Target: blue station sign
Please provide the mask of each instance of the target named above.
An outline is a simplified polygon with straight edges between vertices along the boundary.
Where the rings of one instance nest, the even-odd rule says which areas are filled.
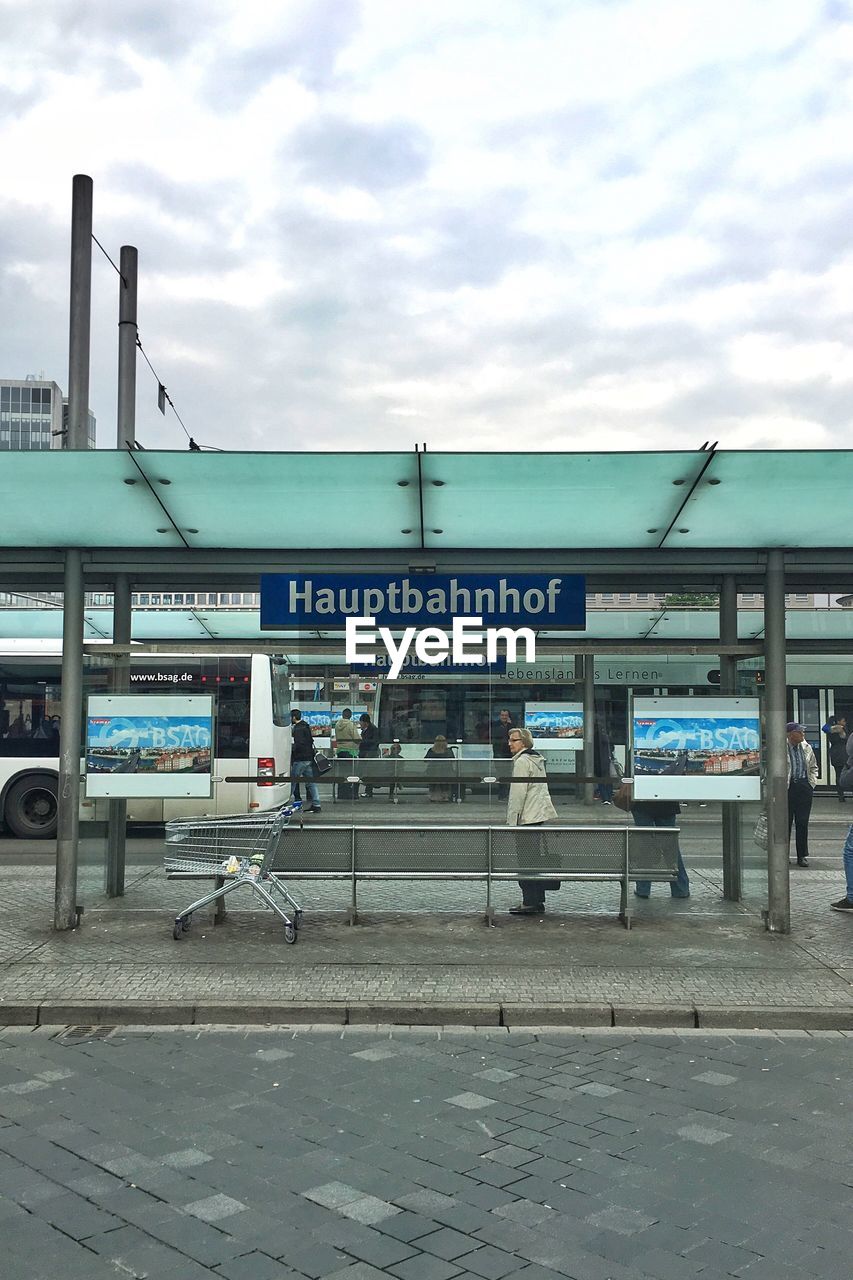
[[[261,575],[261,629],[344,629],[349,618],[374,618],[376,625],[395,629],[410,626],[451,627],[454,617],[479,618],[484,627],[526,627],[540,629],[581,630],[585,629],[586,581],[583,575],[537,574],[267,574]]]

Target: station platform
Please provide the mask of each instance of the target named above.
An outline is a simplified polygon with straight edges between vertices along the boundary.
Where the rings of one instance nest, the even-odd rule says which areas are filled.
[[[361,924],[346,924],[347,882],[312,882],[289,886],[305,907],[298,945],[288,946],[272,914],[254,911],[249,895],[231,897],[227,922],[217,926],[200,916],[180,943],[172,939],[173,916],[192,899],[192,887],[164,879],[161,836],[128,840],[126,893],[117,900],[103,896],[101,866],[94,862],[80,867],[80,898],[85,908],[80,929],[59,935],[52,930],[54,874],[50,846],[0,839],[0,871],[6,919],[0,942],[0,1023],[85,1025],[294,1023],[621,1026],[853,1029],[853,921],[828,909],[843,893],[841,850],[853,809],[827,797],[816,802],[811,829],[811,868],[791,871],[793,932],[785,937],[765,933],[761,912],[766,902],[766,872],[755,849],[745,857],[743,902],[723,901],[718,814],[691,805],[682,816],[682,847],[691,877],[691,898],[678,902],[659,884],[648,901],[637,901],[630,934],[617,920],[617,886],[569,884],[550,895],[543,918],[515,918],[506,913],[520,895],[512,882],[495,886],[496,924],[491,929],[482,922],[483,886],[459,882],[376,882],[360,889]],[[358,822],[420,821],[434,805],[391,806],[377,799],[358,803]],[[489,819],[465,804],[444,806],[456,821]],[[591,810],[560,803],[561,819],[580,822]],[[324,806],[323,820],[347,820],[351,805]],[[595,821],[623,822],[623,814],[596,805]]]

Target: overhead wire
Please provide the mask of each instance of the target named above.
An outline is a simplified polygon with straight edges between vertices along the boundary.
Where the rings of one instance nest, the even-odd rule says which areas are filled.
[[[163,403],[168,403],[188,439],[189,450],[194,452],[203,450],[220,452],[225,451],[217,447],[198,444],[190,433],[182,419],[165,385],[160,378],[143,347],[137,325],[136,346],[141,353],[158,384],[158,401],[161,411],[165,413]],[[92,232],[92,239],[107,260],[119,276],[124,287],[127,288],[127,280],[96,236]]]

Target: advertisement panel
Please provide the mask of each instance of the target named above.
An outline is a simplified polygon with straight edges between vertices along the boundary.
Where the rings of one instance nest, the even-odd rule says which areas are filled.
[[[314,701],[306,704],[294,703],[294,706],[298,705],[302,718],[310,727],[314,738],[330,738],[334,721],[338,716],[332,717],[330,702]]]
[[[213,700],[211,696],[109,695],[88,698],[86,728],[86,793],[88,797],[128,798],[211,797],[212,791]]]
[[[752,698],[639,698],[633,702],[632,731],[634,794],[636,799],[717,800],[758,800],[761,794],[760,720],[758,699]]]
[[[525,703],[524,725],[533,735],[535,749],[548,748],[575,752],[583,749],[583,704],[579,702],[547,702],[531,701]]]

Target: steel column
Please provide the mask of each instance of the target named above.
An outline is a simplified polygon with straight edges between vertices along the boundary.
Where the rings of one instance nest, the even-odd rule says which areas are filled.
[[[78,174],[73,177],[70,285],[68,408],[67,429],[63,444],[66,449],[82,450],[88,448],[88,429],[90,350],[93,183],[90,177]]]
[[[723,895],[726,900],[737,901],[742,900],[742,855],[739,804],[733,801],[723,801],[722,808]],[[721,580],[720,601],[720,645],[738,644],[737,584],[734,575],[725,575]],[[722,695],[735,695],[737,691],[737,660],[734,655],[723,653],[720,657],[720,690]]]
[[[765,759],[766,765],[765,798],[768,821],[768,902],[766,925],[769,932],[790,933],[790,887],[788,857],[789,830],[787,786],[785,619],[785,562],[782,550],[768,550],[764,602],[765,644]]]
[[[104,884],[106,897],[123,897],[125,884],[127,799],[108,800],[108,826]],[[114,586],[113,619],[114,644],[129,645],[131,636],[131,589],[128,575],[122,574],[117,576]],[[114,693],[119,694],[127,693],[129,688],[128,676],[130,661],[129,654],[115,653],[113,661],[111,686]]]
[[[78,920],[77,885],[81,745],[84,611],[82,557],[79,548],[65,551],[61,709],[54,928],[58,930],[75,929]]]
[[[126,245],[121,247],[120,259],[118,367],[117,430],[117,448],[122,449],[135,444],[136,371],[137,312],[137,280],[138,254],[136,248]]]
[[[583,749],[584,773],[588,777],[594,774],[595,686],[594,680],[595,666],[595,657],[588,653],[584,658],[583,707]],[[584,805],[591,806],[594,802],[594,783],[588,782],[584,784]]]

